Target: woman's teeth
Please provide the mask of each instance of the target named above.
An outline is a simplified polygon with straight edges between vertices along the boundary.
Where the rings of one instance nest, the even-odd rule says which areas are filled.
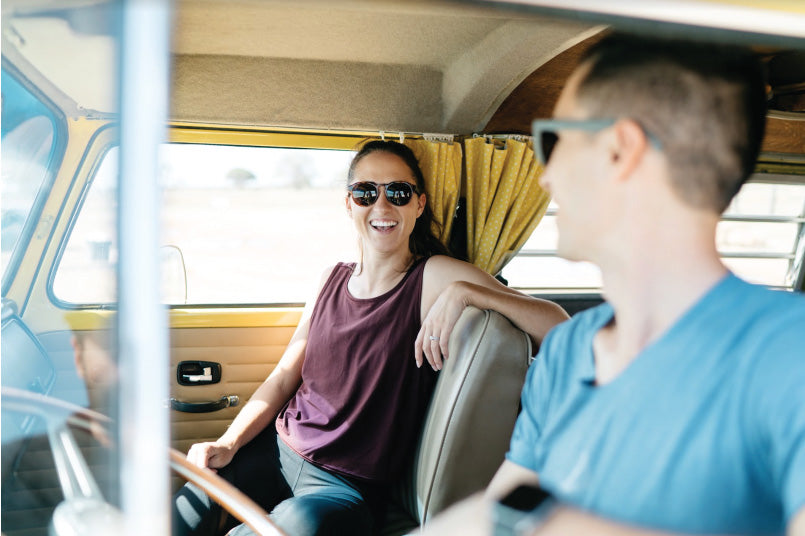
[[[371,226],[380,230],[387,230],[396,226],[398,222],[388,221],[370,221]]]

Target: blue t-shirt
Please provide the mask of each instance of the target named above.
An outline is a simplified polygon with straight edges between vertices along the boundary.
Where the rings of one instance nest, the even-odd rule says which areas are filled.
[[[608,303],[582,313],[554,329],[544,340],[539,356],[529,370],[522,396],[523,410],[516,424],[507,459],[539,473],[541,485],[564,501],[607,518],[652,528],[691,533],[781,534],[792,517],[805,505],[805,296],[771,290],[744,282],[731,274],[720,281],[656,341],[642,351],[618,377],[603,386],[596,386],[592,340],[597,331],[611,321],[614,311]]]

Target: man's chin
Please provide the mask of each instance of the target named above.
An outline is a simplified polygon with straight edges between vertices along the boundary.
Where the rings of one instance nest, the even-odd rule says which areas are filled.
[[[565,260],[574,262],[578,262],[587,261],[588,259],[584,257],[581,253],[568,246],[564,245],[564,246],[560,243],[557,247],[557,256]]]

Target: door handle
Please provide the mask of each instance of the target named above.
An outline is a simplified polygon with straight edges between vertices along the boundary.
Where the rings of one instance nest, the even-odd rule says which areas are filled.
[[[218,401],[198,402],[188,402],[180,401],[174,398],[170,398],[170,405],[171,409],[182,412],[195,413],[202,413],[218,411],[230,407],[236,407],[239,403],[239,397],[236,395],[224,395]]]

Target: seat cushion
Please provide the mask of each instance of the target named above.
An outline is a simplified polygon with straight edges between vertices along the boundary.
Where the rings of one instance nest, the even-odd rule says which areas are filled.
[[[415,500],[404,502],[416,505],[416,512],[408,512],[422,523],[454,503],[487,486],[495,472],[504,459],[519,410],[519,399],[532,352],[530,337],[498,313],[469,307],[463,313],[455,327],[449,342],[449,358],[441,372],[424,427],[417,454],[413,476]]]

